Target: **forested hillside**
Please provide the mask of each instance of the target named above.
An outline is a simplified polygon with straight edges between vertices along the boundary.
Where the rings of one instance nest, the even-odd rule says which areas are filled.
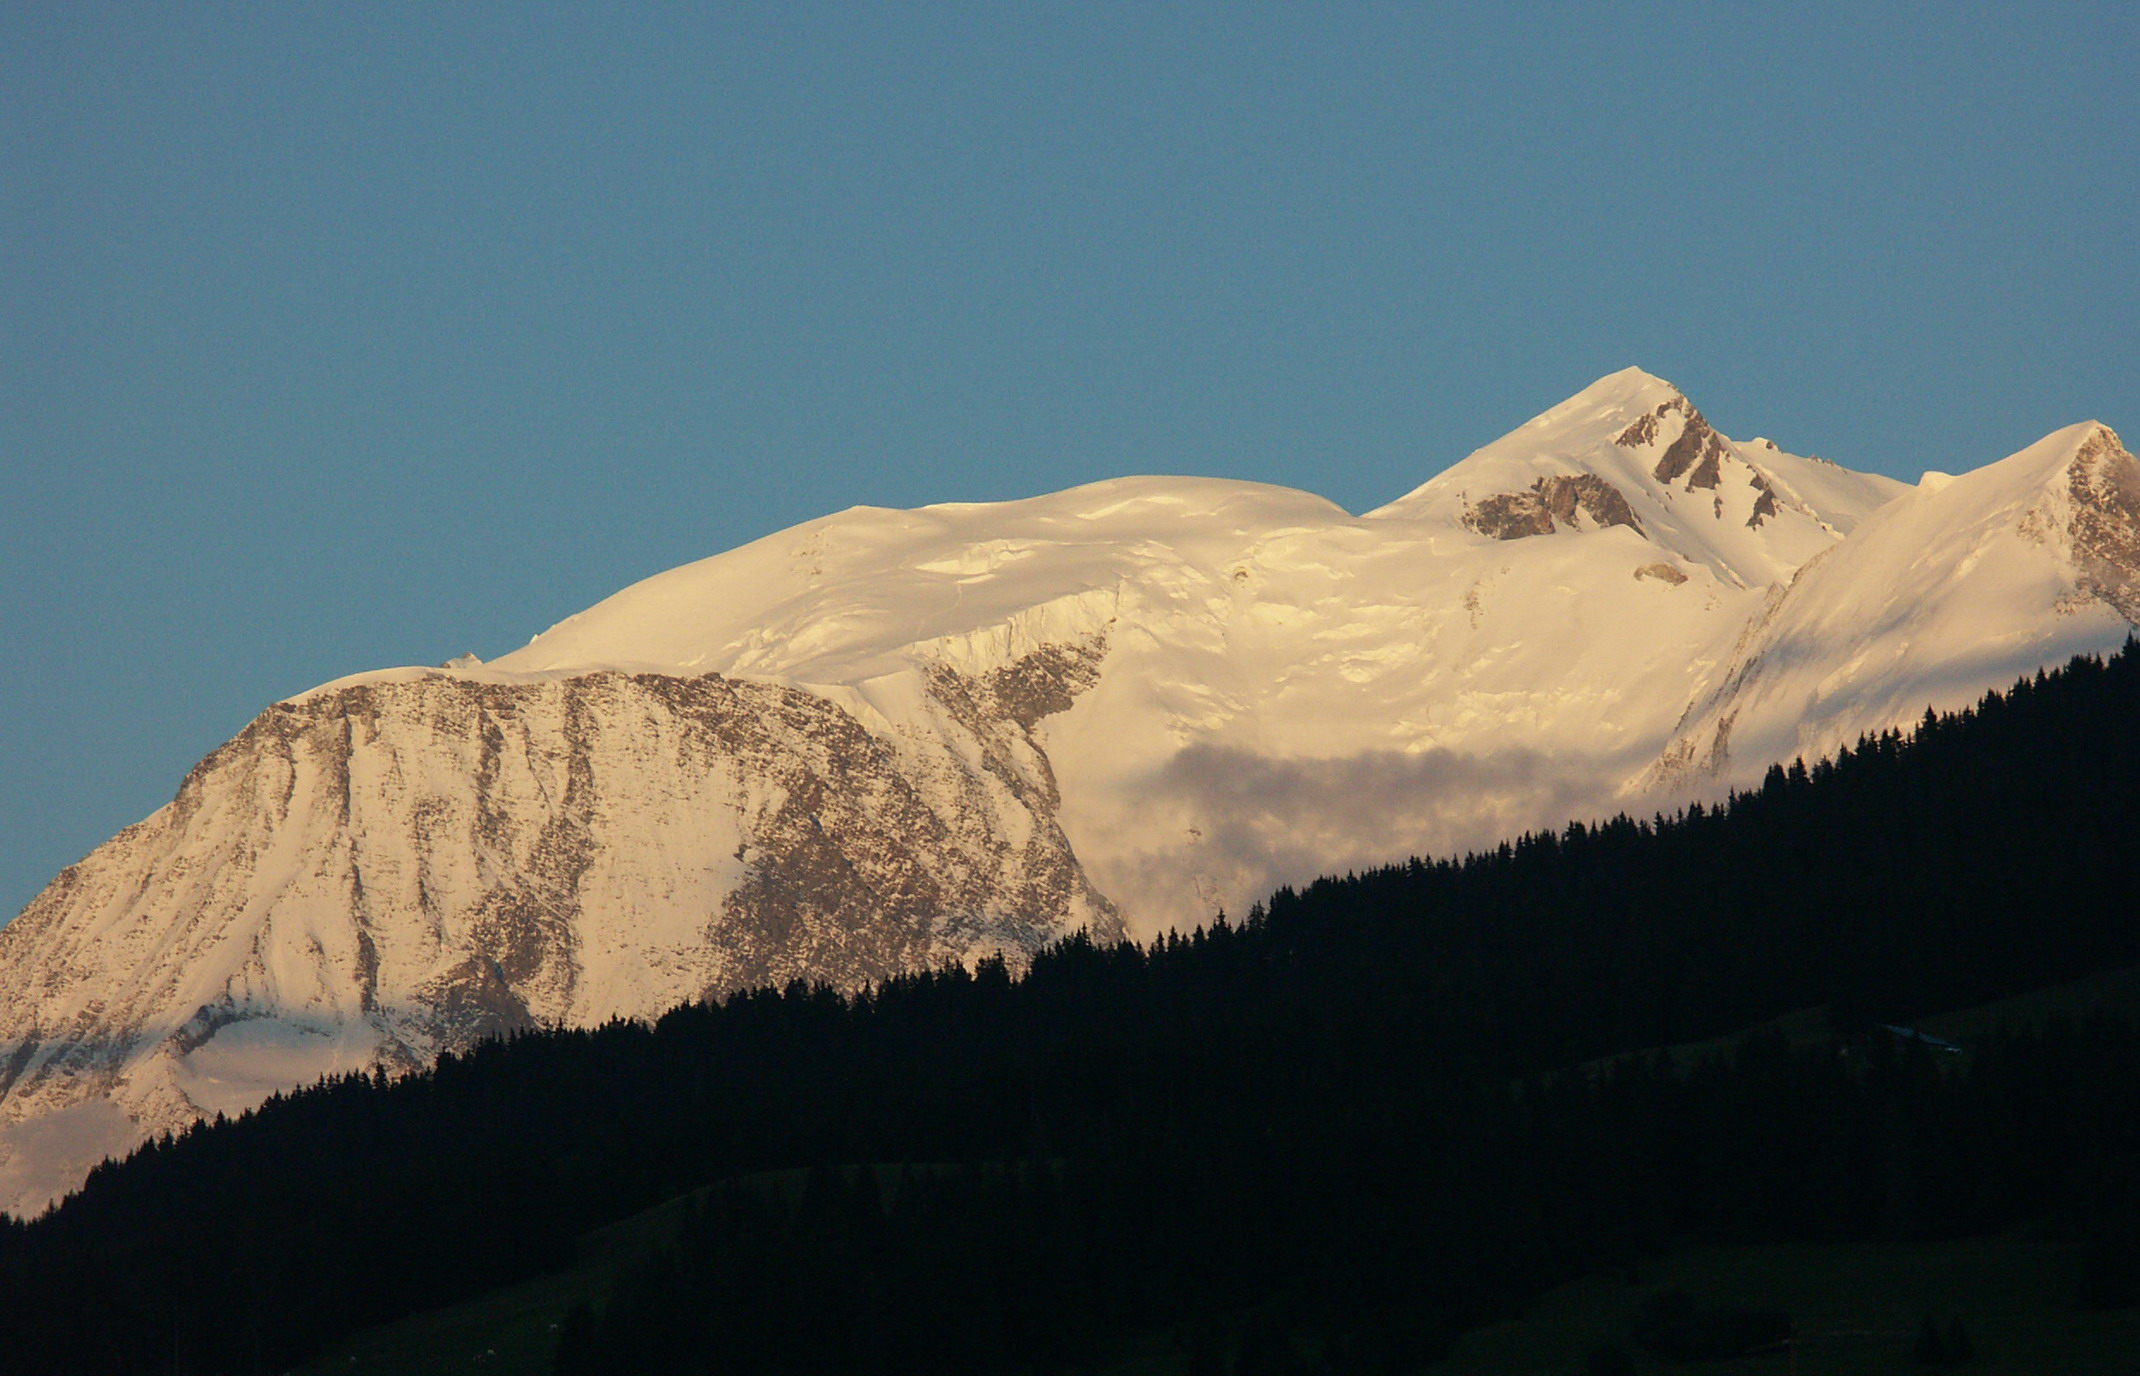
[[[2076,1298],[2104,1304],[2138,1300],[2129,1181],[2140,1164],[2140,1029],[2108,1021],[1984,1039],[1953,1055],[1878,1027],[2140,959],[2129,842],[2140,780],[2140,650],[2105,662],[2081,659],[1957,715],[1785,772],[1725,808],[1536,835],[1467,861],[1415,862],[1274,895],[1266,908],[1146,947],[1065,942],[1016,977],[999,963],[912,976],[851,997],[801,986],[675,1010],[655,1024],[523,1035],[402,1080],[346,1078],[145,1148],[42,1221],[0,1229],[0,1371],[276,1371],[340,1333],[561,1264],[583,1230],[697,1187],[779,1167],[814,1167],[799,1202],[741,1186],[710,1195],[671,1254],[567,1327],[559,1371],[1032,1371],[1074,1369],[1113,1333],[1252,1315],[1235,1370],[1284,1370],[1310,1353],[1336,1371],[1401,1372],[1529,1292],[1685,1238],[1946,1237],[2046,1214],[2091,1237]],[[1567,1069],[1622,1051],[1722,1034],[1809,1005],[1827,1005],[1847,1056],[1756,1039],[1689,1075],[1642,1057],[1591,1073]],[[1187,1370],[1223,1369],[1217,1338],[1182,1355]]]

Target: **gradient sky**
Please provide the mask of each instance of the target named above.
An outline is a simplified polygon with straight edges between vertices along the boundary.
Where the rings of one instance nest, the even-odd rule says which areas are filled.
[[[1723,430],[1896,475],[1976,466],[2086,417],[2140,432],[2140,6],[1191,5],[128,5],[10,1],[0,22],[0,913],[13,913],[58,869],[168,800],[187,768],[273,700],[356,670],[503,651],[633,580],[843,506],[1009,498],[1135,472],[1209,473],[1307,487],[1358,511],[1393,498],[1601,374],[1635,363],[1679,383]]]

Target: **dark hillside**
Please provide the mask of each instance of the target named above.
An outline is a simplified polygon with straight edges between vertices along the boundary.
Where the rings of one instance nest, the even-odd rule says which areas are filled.
[[[2123,1022],[2059,1023],[1945,1054],[1868,1029],[2140,960],[2128,841],[2140,768],[2140,651],[2078,662],[1955,715],[1770,779],[1725,809],[1534,836],[1465,862],[1417,862],[1282,893],[1247,918],[1140,948],[1069,941],[1015,979],[999,964],[918,975],[853,998],[802,986],[676,1010],[658,1023],[520,1036],[397,1083],[351,1078],[292,1095],[102,1169],[55,1215],[0,1230],[0,1371],[276,1371],[340,1333],[562,1265],[579,1233],[695,1187],[783,1166],[816,1168],[797,1201],[718,1190],[665,1258],[570,1327],[561,1371],[1057,1371],[1092,1359],[1094,1336],[1183,1323],[1185,1364],[1210,1370],[1247,1313],[1241,1371],[1317,1358],[1338,1371],[1400,1371],[1521,1296],[1688,1236],[1748,1241],[1956,1235],[2047,1212],[2093,1233],[2076,1296],[2111,1305],[2134,1288],[2130,1193],[2109,1189],[2140,1161],[2140,1034]],[[1691,1074],[1639,1059],[1598,1077],[1544,1073],[1637,1047],[1696,1040],[1824,1002],[1863,1052],[1847,1058],[1757,1038]],[[860,1163],[958,1163],[879,1190]]]
[[[2132,960],[2140,932],[2128,846],[2140,803],[2140,666],[2131,645],[2107,665],[2082,659],[1947,718],[1927,717],[1907,741],[1893,732],[1811,766],[1773,767],[1762,787],[1717,810],[1538,835],[1461,862],[1416,862],[1276,896],[1270,914],[1273,939],[1358,983],[1389,979],[1431,995],[1464,1026],[1518,1068],[1719,1033],[1808,1004],[1825,1003],[1892,1021],[1981,1002]]]

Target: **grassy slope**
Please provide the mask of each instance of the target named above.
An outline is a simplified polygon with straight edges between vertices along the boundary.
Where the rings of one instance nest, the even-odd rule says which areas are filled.
[[[472,1370],[494,1376],[547,1376],[554,1355],[558,1325],[574,1306],[606,1292],[619,1270],[674,1238],[692,1199],[685,1196],[594,1232],[583,1241],[580,1263],[567,1272],[492,1291],[456,1306],[419,1313],[358,1335],[296,1370],[299,1376],[377,1372],[405,1376],[464,1375]]]
[[[478,1372],[488,1376],[548,1376],[555,1350],[558,1325],[576,1305],[604,1296],[619,1273],[674,1240],[693,1206],[710,1191],[701,1188],[588,1234],[581,1242],[579,1262],[566,1272],[495,1290],[454,1306],[415,1314],[353,1337],[313,1361],[295,1369],[291,1376],[349,1376],[354,1372],[381,1372],[401,1376]],[[793,1196],[800,1194],[807,1172],[795,1169],[768,1172],[736,1182]],[[879,1166],[879,1187],[888,1203],[897,1193],[898,1167]]]
[[[2053,1019],[2079,1017],[2099,1012],[2140,1018],[2140,967],[2101,972],[2070,983],[2024,993],[1975,1008],[1924,1019],[1919,1027],[1927,1033],[1963,1042],[1999,1028],[2014,1029],[2042,1024]]]
[[[1970,1041],[1999,1030],[2018,1031],[2058,1019],[2104,1013],[2140,1019],[2140,966],[2098,973],[2073,982],[2019,994],[1984,1005],[1921,1019],[1916,1025],[1922,1032],[1967,1046]],[[1794,1050],[1835,1043],[1826,1007],[1798,1010],[1743,1031],[1711,1039],[1616,1055],[1586,1064],[1582,1069],[1592,1072],[1618,1062],[1664,1054],[1680,1072],[1730,1052],[1748,1030],[1780,1035]]]
[[[1912,1346],[1923,1318],[1962,1319],[1978,1352],[1971,1376],[2040,1376],[2048,1372],[2105,1373],[2140,1369],[2140,1308],[2083,1314],[2069,1304],[2072,1247],[2023,1233],[1942,1243],[1694,1247],[1647,1265],[1635,1284],[1617,1276],[1588,1278],[1541,1296],[1518,1317],[1464,1336],[1447,1362],[1428,1369],[1440,1376],[1573,1376],[1600,1343],[1623,1343],[1641,1299],[1664,1290],[1684,1290],[1706,1308],[1779,1309],[1794,1315],[1801,1340],[1796,1371],[1841,1376],[1894,1376],[1912,1371]],[[586,1265],[567,1274],[491,1293],[461,1306],[416,1316],[364,1335],[301,1369],[301,1373],[389,1372],[409,1376],[477,1371],[498,1376],[540,1376],[548,1370],[557,1324],[573,1305],[600,1292],[618,1258],[656,1244],[672,1232],[681,1209],[673,1203],[602,1231]],[[1170,1376],[1182,1369],[1181,1351],[1170,1334],[1154,1332],[1132,1343],[1104,1370],[1111,1376]],[[1713,1376],[1779,1376],[1794,1369],[1788,1357],[1777,1355],[1698,1365]],[[1638,1372],[1685,1371],[1635,1355]]]
[[[1795,1370],[1837,1376],[1898,1376],[1916,1369],[1912,1351],[1924,1318],[1962,1321],[1978,1355],[1963,1371],[1978,1376],[2042,1376],[2046,1373],[2110,1373],[2140,1369],[2140,1308],[2083,1314],[2069,1300],[2074,1261],[2070,1246],[2021,1233],[1940,1243],[1694,1247],[1647,1266],[1635,1285],[1619,1277],[1592,1277],[1548,1293],[1513,1320],[1465,1335],[1447,1362],[1430,1370],[1452,1376],[1579,1373],[1594,1346],[1625,1342],[1637,1304],[1646,1296],[1674,1287],[1694,1296],[1704,1309],[1779,1310],[1793,1315],[1800,1341]],[[1637,1371],[1697,1370],[1719,1376],[1792,1371],[1792,1358],[1782,1354],[1674,1368],[1634,1353]]]

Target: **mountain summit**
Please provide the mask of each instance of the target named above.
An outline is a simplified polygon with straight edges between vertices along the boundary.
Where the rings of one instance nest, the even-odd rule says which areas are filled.
[[[793,978],[856,985],[925,963],[1027,953],[1072,930],[1142,935],[1243,907],[1278,884],[1412,854],[1486,846],[1523,829],[1722,791],[1781,759],[1954,706],[2039,665],[2121,644],[2140,612],[2140,467],[2106,427],[2074,426],[1981,471],[1911,487],[1723,435],[1671,384],[1633,368],[1601,380],[1386,506],[1357,517],[1307,492],[1217,479],[1132,477],[1011,503],[843,511],[627,587],[496,661],[359,674],[275,705],[191,772],[170,804],[62,873],[0,935],[0,1207],[31,1210],[72,1185],[107,1151],[337,1070],[413,1067],[512,1027],[649,1016],[685,1000]]]
[[[1626,525],[1674,556],[1702,564],[1725,581],[1743,589],[1781,580],[1903,489],[1903,484],[1785,453],[1764,440],[1741,446],[1718,433],[1677,387],[1638,368],[1608,376],[1375,513],[1372,518],[1441,520],[1504,539],[1608,525]]]

